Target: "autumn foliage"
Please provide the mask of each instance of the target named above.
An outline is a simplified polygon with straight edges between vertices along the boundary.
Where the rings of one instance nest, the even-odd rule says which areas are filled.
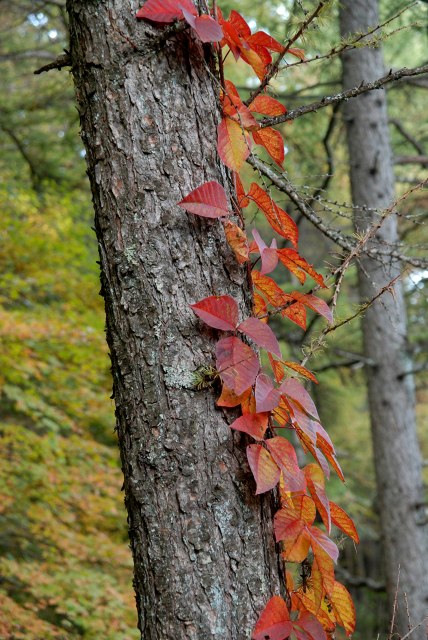
[[[256,117],[281,115],[287,110],[280,102],[258,90],[246,105],[234,84],[226,79],[220,95],[223,112],[218,129],[217,151],[222,162],[233,172],[236,196],[232,207],[224,189],[218,182],[212,181],[199,185],[178,204],[189,213],[218,221],[224,228],[225,238],[240,264],[247,263],[254,290],[253,316],[241,319],[236,301],[228,295],[209,296],[190,305],[196,316],[208,326],[222,332],[216,346],[216,371],[222,382],[222,393],[216,404],[223,407],[241,407],[242,415],[232,422],[231,428],[249,435],[255,442],[247,446],[247,459],[254,478],[257,495],[275,488],[281,505],[274,518],[274,535],[282,550],[282,557],[287,566],[301,565],[302,584],[295,584],[291,570],[286,571],[285,598],[273,596],[258,619],[252,636],[254,640],[284,640],[290,637],[299,640],[322,640],[333,637],[337,624],[350,636],[355,629],[355,613],[351,597],[345,587],[335,580],[334,567],[339,555],[338,547],[330,536],[333,524],[358,544],[358,535],[350,517],[327,497],[325,483],[331,468],[344,481],[332,442],[322,425],[314,402],[296,375],[317,383],[315,376],[300,363],[283,361],[279,343],[269,325],[270,318],[277,313],[305,329],[307,308],[333,323],[332,313],[325,301],[312,293],[284,292],[269,275],[280,264],[304,284],[308,275],[316,284],[316,289],[326,287],[323,277],[298,252],[299,233],[295,222],[273,199],[269,192],[254,182],[246,190],[238,173],[255,145],[261,145],[279,167],[284,168],[284,145],[281,133],[275,129],[262,126]],[[191,0],[147,0],[137,17],[159,23],[168,23],[185,20],[203,42],[217,43],[220,65],[224,48],[248,64],[261,82],[267,76],[274,54],[304,57],[300,49],[285,50],[283,45],[262,30],[253,34],[245,19],[234,10],[226,20],[218,8],[215,16],[198,15]],[[252,230],[252,238],[246,235],[241,210],[251,202],[260,210],[273,230],[292,246],[278,249],[276,239],[268,247],[257,228]],[[310,453],[315,461],[300,469],[294,445],[283,435],[284,429],[294,434],[306,453]],[[251,345],[266,352],[272,375],[262,369],[258,353]],[[254,264],[250,264],[250,253],[257,256]],[[260,261],[260,270],[253,268]]]

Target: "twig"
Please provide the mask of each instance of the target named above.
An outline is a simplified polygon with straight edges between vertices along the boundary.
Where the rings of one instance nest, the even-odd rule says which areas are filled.
[[[403,78],[417,76],[428,73],[428,65],[409,69],[405,67],[395,71],[390,70],[388,74],[372,82],[366,83],[362,82],[359,86],[330,96],[325,96],[319,101],[300,107],[278,116],[262,119],[259,123],[261,127],[270,127],[292,120],[330,105],[349,100],[369,91],[379,89],[385,85]]]
[[[388,638],[388,640],[392,640],[393,628],[394,628],[395,618],[397,610],[397,604],[399,587],[400,573],[400,565],[398,565],[397,583],[394,596],[393,609],[390,631]]]
[[[71,57],[68,51],[65,51],[65,53],[59,56],[53,61],[49,63],[34,71],[34,75],[38,75],[44,72],[47,72],[54,69],[61,70],[62,68],[71,66]]]

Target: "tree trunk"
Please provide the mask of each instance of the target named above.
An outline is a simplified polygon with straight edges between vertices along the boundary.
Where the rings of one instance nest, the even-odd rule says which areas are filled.
[[[421,457],[416,433],[415,398],[412,375],[402,375],[413,367],[407,350],[406,313],[402,284],[399,280],[394,286],[394,296],[387,293],[369,308],[363,317],[364,353],[376,364],[367,371],[369,403],[377,483],[379,513],[381,525],[388,593],[391,613],[399,576],[398,612],[396,616],[396,628],[403,636],[409,628],[404,592],[407,596],[412,625],[421,622],[428,612],[428,563],[425,551],[427,528],[423,524]],[[359,207],[355,216],[356,233],[362,233],[379,218],[376,214],[365,211],[364,206],[382,210],[390,206],[394,200],[394,178],[387,115],[386,95],[384,89],[366,94],[346,104],[344,113],[348,142],[353,203]],[[344,90],[384,75],[382,51],[380,47],[357,49],[343,54]],[[363,257],[359,258],[359,282],[361,301],[369,300],[383,287],[400,274],[400,264],[389,259]],[[341,36],[346,37],[351,33],[362,32],[379,23],[377,0],[342,0],[340,14]],[[396,216],[391,215],[383,224],[372,244],[393,245],[398,241]],[[415,640],[426,639],[425,624],[410,636]]]
[[[238,266],[225,242],[221,223],[188,214],[176,204],[194,188],[213,178],[227,186],[227,175],[217,159],[218,87],[209,72],[215,73],[211,46],[203,46],[186,30],[159,41],[162,30],[134,19],[139,5],[135,0],[67,0],[70,21],[72,67],[92,189],[107,320],[107,338],[111,354],[117,422],[132,551],[139,626],[143,639],[248,639],[257,616],[279,584],[279,565],[271,529],[271,502],[254,497],[254,487],[243,450],[242,435],[232,435],[228,425],[232,418],[216,407],[213,390],[194,390],[192,372],[199,366],[212,364],[217,332],[208,329],[194,315],[188,305],[212,294],[230,294],[238,301],[243,318],[250,314],[250,297],[246,269]]]

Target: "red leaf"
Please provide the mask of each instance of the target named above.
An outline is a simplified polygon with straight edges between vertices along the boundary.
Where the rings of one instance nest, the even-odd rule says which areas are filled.
[[[295,450],[291,443],[283,437],[279,436],[266,440],[266,444],[274,460],[280,468],[283,474],[285,490],[289,492],[304,492],[306,488],[306,482],[305,477],[302,471],[299,467]]]
[[[203,217],[216,218],[229,215],[227,197],[224,188],[216,181],[211,181],[205,183],[198,187],[186,196],[178,205],[183,208],[192,213]]]
[[[259,233],[256,229],[252,229],[252,234],[256,243],[259,252],[261,256],[262,264],[261,274],[264,275],[273,271],[276,267],[278,263],[277,248],[276,240],[274,238],[272,241],[271,246],[269,249],[262,239]]]
[[[238,172],[249,155],[251,147],[251,140],[248,132],[243,130],[240,124],[229,118],[224,118],[218,126],[218,144],[217,149],[222,162],[231,169]]]
[[[269,601],[257,622],[252,636],[252,640],[266,640],[267,637],[270,640],[285,640],[290,634],[292,630],[292,625],[286,603],[280,596],[273,596]]]
[[[271,380],[266,374],[259,374],[256,379],[255,390],[256,408],[258,412],[269,412],[276,408],[279,404],[281,399],[280,393],[275,389]]]
[[[251,30],[249,26],[243,17],[236,10],[232,10],[230,14],[228,22],[232,25],[238,34],[245,39],[251,35]]]
[[[262,211],[272,228],[280,235],[288,239],[296,246],[298,241],[298,230],[296,224],[288,214],[277,205],[268,194],[255,183],[252,183],[248,195]]]
[[[269,127],[267,127],[252,132],[254,142],[259,145],[262,145],[275,162],[283,169],[283,163],[285,155],[283,139],[279,131]]]
[[[192,15],[197,15],[197,11],[191,0],[162,0],[147,0],[142,8],[137,12],[136,17],[140,19],[146,19],[157,22],[168,23],[183,19],[183,9]]]
[[[267,428],[268,421],[268,417],[267,413],[257,413],[255,414],[245,414],[236,419],[230,426],[232,429],[247,433],[257,440],[262,441]]]
[[[325,317],[330,324],[334,323],[333,322],[333,318],[331,310],[325,301],[311,294],[303,294],[294,290],[290,295],[297,301],[305,305],[315,311],[319,314]]]
[[[334,525],[340,529],[353,540],[357,545],[359,542],[359,536],[353,521],[349,516],[343,509],[333,502],[330,502],[331,518]]]
[[[249,106],[250,111],[270,116],[275,116],[285,114],[287,110],[284,105],[283,105],[275,99],[269,96],[260,94],[253,100]]]
[[[319,529],[315,527],[311,527],[310,531],[312,539],[312,548],[315,556],[317,553],[317,545],[331,557],[334,562],[337,562],[339,551],[336,544],[324,533]]]
[[[259,370],[260,366],[258,358],[254,351],[237,337],[227,337],[222,339],[217,343],[216,350],[216,367],[223,382],[238,395],[242,394],[246,390],[253,385]]]
[[[262,31],[259,31],[254,34],[250,36],[246,39],[247,43],[253,48],[253,46],[261,46],[278,53],[282,53],[285,47],[276,40],[273,37]]]
[[[276,338],[271,328],[256,317],[252,317],[240,323],[238,330],[249,337],[260,347],[269,352],[273,353],[279,357],[281,357],[280,347]]]
[[[196,17],[190,13],[183,9],[183,14],[185,19],[191,27],[195,30],[201,41],[205,43],[212,42],[218,42],[222,40],[223,36],[223,30],[216,20],[214,20],[211,16],[204,14]]]
[[[238,322],[238,307],[236,301],[231,297],[226,295],[224,296],[210,296],[190,306],[194,312],[199,317],[208,325],[214,328],[227,331],[235,329]]]
[[[316,618],[315,616],[308,612],[302,612],[298,620],[293,623],[293,629],[296,636],[297,640],[327,640],[326,634],[320,622]],[[304,632],[302,633],[299,632],[299,627]]]
[[[275,487],[279,480],[281,472],[268,451],[261,444],[254,444],[247,447],[247,456],[249,465],[257,484],[256,495],[266,492]]]
[[[309,394],[300,382],[293,378],[289,378],[281,384],[280,391],[288,397],[297,402],[309,414],[318,420],[319,420],[319,416],[317,410],[313,401]]]
[[[308,263],[305,259],[300,256],[298,252],[292,249],[286,248],[278,250],[278,257],[285,267],[295,275],[303,285],[305,281],[306,277],[305,273],[311,276],[321,287],[326,288],[323,277],[314,270],[313,266]]]
[[[235,224],[228,220],[224,221],[224,227],[226,239],[229,245],[233,251],[236,259],[239,264],[243,264],[249,260],[249,250],[247,238],[245,232]]]

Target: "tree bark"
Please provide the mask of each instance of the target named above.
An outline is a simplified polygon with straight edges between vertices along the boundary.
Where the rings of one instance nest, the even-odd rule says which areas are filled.
[[[190,191],[208,180],[216,179],[228,188],[228,178],[217,157],[218,87],[208,69],[215,74],[211,46],[203,46],[186,30],[159,41],[162,30],[134,19],[139,5],[135,0],[67,0],[70,22],[72,67],[92,189],[107,321],[107,338],[111,354],[117,423],[132,552],[139,627],[143,639],[248,639],[255,620],[271,594],[279,589],[279,564],[272,534],[270,501],[254,497],[254,485],[244,456],[242,435],[232,434],[228,424],[232,418],[216,407],[213,390],[194,390],[192,372],[199,366],[212,364],[217,332],[210,330],[195,317],[188,305],[210,295],[230,294],[238,301],[243,318],[250,314],[250,296],[246,270],[237,264],[225,242],[221,223],[188,214],[176,204]]]
[[[367,369],[368,394],[377,482],[378,502],[383,544],[387,585],[391,615],[399,573],[398,611],[395,619],[397,632],[404,635],[409,627],[404,592],[407,596],[412,625],[420,622],[428,615],[428,564],[426,552],[427,529],[425,522],[422,491],[421,456],[416,432],[415,397],[412,375],[401,375],[413,369],[407,347],[406,312],[402,284],[399,280],[394,286],[394,296],[387,294],[369,308],[363,318],[364,354],[376,363]],[[344,112],[350,161],[350,172],[353,203],[359,207],[354,220],[357,233],[363,234],[370,225],[378,221],[378,216],[362,209],[368,207],[383,210],[394,202],[394,183],[393,164],[388,127],[386,95],[384,90],[368,93],[346,104]],[[343,54],[343,81],[345,90],[384,75],[382,48],[354,49]],[[359,284],[361,301],[369,300],[381,289],[400,274],[400,264],[393,260],[363,256],[359,260]],[[342,0],[340,12],[341,35],[346,38],[351,33],[362,32],[379,23],[377,0]],[[398,238],[396,217],[392,215],[383,223],[372,246],[396,245]],[[422,626],[410,636],[415,640],[426,639],[426,624]]]

